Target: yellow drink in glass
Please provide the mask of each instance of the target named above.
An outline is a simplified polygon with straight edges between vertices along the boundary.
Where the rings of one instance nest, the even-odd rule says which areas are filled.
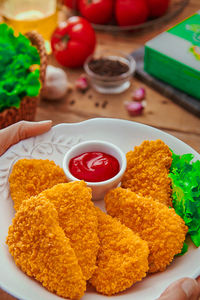
[[[14,29],[16,33],[21,33],[23,34],[31,30],[35,30],[41,34],[46,41],[49,41],[53,32],[57,25],[58,19],[57,0],[3,0],[2,5],[1,12],[2,10],[3,21],[5,22]]]

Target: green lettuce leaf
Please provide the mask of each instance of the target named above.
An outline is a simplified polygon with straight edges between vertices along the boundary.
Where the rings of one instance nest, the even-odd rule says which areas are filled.
[[[188,245],[184,242],[181,253],[180,253],[175,256],[181,256],[185,254],[188,250]]]
[[[177,155],[172,151],[172,163],[169,176],[172,181],[172,198],[173,206],[176,212],[185,222],[188,227],[188,232],[194,244],[198,247],[200,246],[200,161],[193,161],[194,156],[191,154],[186,154],[181,156]]]
[[[33,97],[38,95],[41,87],[41,84],[39,79],[40,73],[38,69],[32,72],[30,70],[30,66],[40,64],[40,58],[38,52],[36,48],[32,46],[30,40],[21,34],[16,37],[13,30],[4,23],[0,25],[0,112],[7,108],[12,107],[19,108],[21,100],[24,96],[28,96]]]

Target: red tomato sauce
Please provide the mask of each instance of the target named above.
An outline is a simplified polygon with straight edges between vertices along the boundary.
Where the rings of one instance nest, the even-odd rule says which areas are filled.
[[[118,160],[114,157],[108,154],[101,152],[86,152],[82,154],[71,159],[69,163],[69,169],[72,175],[78,179],[87,181],[88,182],[99,182],[107,180],[115,176],[119,171],[119,164]]]

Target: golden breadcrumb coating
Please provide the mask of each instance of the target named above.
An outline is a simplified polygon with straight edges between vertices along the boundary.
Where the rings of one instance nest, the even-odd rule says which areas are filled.
[[[92,196],[91,189],[87,187],[86,183],[83,181],[77,181],[63,184],[59,184],[53,187],[42,192],[41,195],[53,203],[58,213],[59,223],[61,227],[64,231],[66,236],[70,239],[71,245],[74,250],[77,257],[83,273],[87,281],[91,277],[94,272],[96,268],[96,260],[99,247],[98,228],[98,221],[95,208],[93,203],[91,200]]]
[[[80,299],[83,295],[86,288],[86,283],[74,251],[71,246],[69,240],[65,235],[63,230],[59,225],[57,212],[54,206],[43,195],[39,195],[26,200],[24,200],[14,218],[12,224],[9,228],[7,240],[9,251],[13,257],[17,266],[21,268],[23,272],[41,282],[44,287],[60,296],[73,299]]]
[[[149,261],[149,272],[164,271],[173,259],[175,255],[181,252],[187,231],[187,227],[181,217],[177,215],[173,208],[169,208],[165,205],[150,198],[140,196],[128,189],[123,189],[119,187],[108,192],[105,198],[106,207],[107,211],[111,216],[116,217],[124,224],[135,232],[139,234],[142,239],[147,241],[150,250]]]
[[[98,267],[90,281],[97,291],[101,293],[109,296],[125,290],[133,285],[135,282],[140,281],[145,277],[148,270],[148,257],[149,251],[147,243],[143,240],[131,230],[122,224],[116,219],[106,214],[97,208],[98,215],[100,247],[97,260],[97,267]]]
[[[14,202],[14,207],[17,212],[23,200],[39,194],[39,193],[48,188],[50,188],[59,183],[63,183],[67,182],[67,180],[63,170],[52,161],[39,159],[20,159],[14,165],[9,179],[11,196]]]
[[[172,154],[168,146],[164,142],[160,140],[154,141],[144,141],[140,146],[136,146],[133,151],[128,152],[126,156],[127,158],[127,168],[125,173],[123,177],[121,186],[124,188],[130,188],[134,192],[143,196],[151,196],[155,200],[167,205],[168,206],[172,206],[171,193],[171,181],[168,176],[170,167],[172,162]]]

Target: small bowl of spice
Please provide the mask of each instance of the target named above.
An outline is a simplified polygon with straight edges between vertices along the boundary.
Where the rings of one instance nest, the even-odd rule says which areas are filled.
[[[136,67],[136,63],[132,56],[123,53],[119,51],[109,50],[105,50],[105,51],[94,54],[87,59],[84,65],[85,71],[94,89],[100,93],[107,94],[117,94],[122,92],[129,88],[130,84],[130,79],[133,75],[135,71]]]
[[[67,178],[71,181],[83,180],[88,184],[86,185],[92,189],[92,194],[93,200],[97,200],[102,199],[107,191],[118,186],[125,171],[126,167],[126,155],[122,152],[120,148],[113,144],[105,141],[92,140],[92,141],[83,142],[76,145],[71,148],[65,155],[63,161],[63,168]]]

